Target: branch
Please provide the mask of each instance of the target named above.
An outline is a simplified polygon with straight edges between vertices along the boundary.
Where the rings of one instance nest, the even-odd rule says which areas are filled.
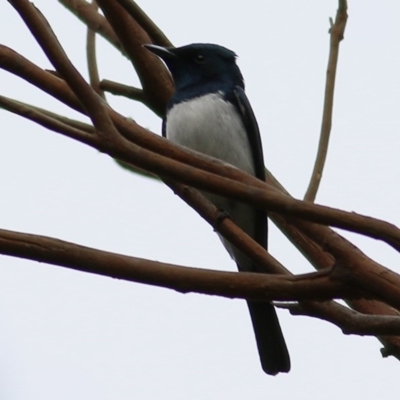
[[[94,131],[92,126],[56,114],[40,108],[29,105],[25,103],[13,100],[3,96],[0,96],[0,107],[25,118],[37,123],[42,126],[52,131],[60,133],[72,139],[77,139],[93,146],[96,146],[96,138],[93,134]]]
[[[160,116],[164,114],[166,105],[173,87],[172,79],[161,60],[156,56],[144,48],[143,44],[150,43],[151,39],[147,32],[127,13],[117,0],[97,0],[98,4],[117,35],[129,57],[137,73],[145,94],[153,111]]]
[[[87,29],[87,42],[86,47],[87,57],[88,71],[90,80],[90,84],[97,94],[105,100],[105,96],[103,92],[100,87],[100,80],[98,70],[96,52],[96,32],[89,27]],[[92,0],[92,4],[97,13],[97,4],[95,0]]]
[[[200,189],[228,196],[253,205],[259,208],[289,216],[306,219],[310,221],[342,228],[384,241],[399,251],[400,247],[400,231],[396,226],[384,221],[323,206],[302,202],[289,197],[280,192],[270,184],[268,185],[241,171],[219,161],[184,148],[157,136],[151,133],[134,122],[125,118],[109,108],[105,109],[120,132],[132,142],[152,151],[138,150],[133,151],[129,146],[123,150],[124,155],[114,149],[108,149],[110,155],[165,178],[174,179],[187,183]],[[78,100],[64,82],[51,74],[42,70],[10,49],[0,46],[0,66],[18,75],[77,110],[82,112]],[[101,151],[107,150],[103,147],[97,149]]]
[[[92,30],[100,35],[124,55],[127,56],[119,40],[111,26],[107,20],[102,15],[97,12],[97,7],[91,4],[84,0],[57,0],[62,4],[80,20]]]
[[[324,227],[314,225],[310,227],[308,224],[298,224],[297,227],[304,232],[313,240],[335,257],[335,275],[338,279],[353,283],[357,287],[361,287],[373,293],[387,303],[400,310],[400,293],[398,289],[400,286],[400,276],[369,258],[355,246],[335,232]]]
[[[141,27],[145,30],[150,37],[153,43],[161,46],[168,47],[173,47],[172,43],[169,40],[161,30],[135,2],[131,0],[117,0],[124,9],[130,14],[133,19],[139,23]]]
[[[126,85],[105,79],[100,82],[100,88],[105,91],[109,92],[115,95],[123,96],[142,103],[147,105],[147,100],[142,89],[137,88]]]
[[[286,268],[259,244],[242,230],[228,217],[211,202],[207,199],[198,191],[176,182],[166,181],[165,183],[202,217],[220,234],[232,244],[240,250],[255,264],[260,272],[278,274],[291,274]]]
[[[326,161],[332,122],[332,116],[335,82],[339,50],[339,43],[343,40],[347,19],[347,0],[339,0],[339,5],[336,16],[335,23],[331,26],[330,33],[330,51],[328,64],[325,91],[325,95],[321,128],[319,145],[316,159],[311,179],[306,193],[304,199],[306,201],[314,202],[322,177],[324,166]]]
[[[226,297],[268,301],[273,300],[295,301],[299,299],[306,300],[324,300],[345,295],[362,296],[366,293],[354,292],[345,284],[331,280],[329,274],[316,273],[299,276],[280,276],[252,273],[215,271],[203,269],[185,267],[126,256],[94,249],[59,240],[41,236],[0,230],[0,252],[4,254],[47,263],[85,272],[146,284],[172,289],[184,293],[193,292]]]
[[[91,87],[87,83],[74,66],[69,59],[60,44],[46,19],[34,5],[27,0],[8,0],[18,12],[56,70],[62,75],[77,97],[79,97],[83,106],[87,112],[97,130],[105,137],[112,138],[116,140],[119,136],[110,119],[101,100]]]
[[[64,104],[77,111],[86,115],[79,99],[74,94],[63,79],[39,67],[21,55],[9,48],[0,44],[0,68],[6,70],[30,83],[37,88],[43,91]]]
[[[284,219],[284,216],[274,213],[269,213],[269,217],[315,268],[319,270],[330,267],[334,264],[335,260],[333,256],[310,238],[302,231],[298,229],[305,226],[313,232],[314,225],[306,222],[297,220],[296,221]],[[387,315],[400,316],[400,312],[385,304],[379,301],[363,300],[351,300],[347,299],[346,302],[355,310],[363,314],[383,316]],[[378,336],[378,338],[385,347],[382,351],[386,356],[392,355],[400,360],[400,336]],[[342,318],[337,313],[335,307],[335,303],[332,302],[333,306],[329,308],[326,304],[318,311],[325,315],[328,321],[332,318]],[[268,170],[267,172],[267,181],[272,185],[287,195],[289,194]],[[328,231],[330,228],[323,227],[319,227]],[[319,306],[314,303],[313,307]]]
[[[332,276],[328,273],[307,274],[298,276],[275,276],[250,273],[233,273],[183,267],[136,258],[93,249],[46,237],[0,230],[0,253],[53,264],[80,271],[99,274],[105,276],[172,289],[184,293],[193,292],[232,298],[241,298],[259,300],[300,300],[317,299],[322,300],[342,294],[355,296],[359,295],[343,283],[332,281]],[[400,334],[399,319],[390,317],[370,319],[364,318],[360,328],[360,317],[355,313],[331,302],[314,304],[308,302],[303,305],[285,305],[293,313],[316,316],[341,326],[346,322],[348,333],[363,334]],[[385,322],[382,326],[377,322]]]
[[[350,334],[363,336],[366,335],[372,336],[381,335],[399,335],[400,329],[400,316],[392,316],[386,315],[382,316],[362,314],[358,312],[345,307],[339,304],[331,302],[321,302],[317,303],[317,307],[310,303],[303,304],[297,303],[278,303],[274,302],[274,305],[280,308],[289,310],[292,315],[301,316],[307,316],[324,320],[338,326],[344,334]]]

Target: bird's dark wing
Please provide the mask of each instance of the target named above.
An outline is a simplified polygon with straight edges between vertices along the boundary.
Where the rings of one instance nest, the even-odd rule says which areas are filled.
[[[265,181],[265,171],[263,154],[262,149],[262,145],[258,125],[255,116],[248,99],[243,88],[236,86],[234,90],[234,99],[241,116],[244,123],[250,144],[255,166],[256,177],[261,180]]]
[[[242,118],[248,137],[254,162],[255,172],[257,178],[265,182],[265,170],[261,139],[257,122],[249,101],[243,88],[236,86],[233,91],[234,97],[234,102]],[[265,213],[257,210],[257,223],[255,240],[267,249],[268,222]]]
[[[280,372],[288,372],[290,369],[290,358],[276,312],[274,306],[270,303],[248,301],[248,305],[253,326],[260,358],[263,370],[268,374],[274,375]],[[263,157],[261,140],[258,125],[251,107],[243,88],[237,86],[234,90],[235,104],[243,120],[250,144],[255,168],[256,177],[261,180],[265,181],[265,170]],[[255,240],[267,249],[267,242],[268,228],[266,214],[261,211],[256,211],[256,235]],[[257,271],[256,266],[253,271]]]
[[[162,123],[162,135],[165,139],[166,137],[166,117],[164,117]]]

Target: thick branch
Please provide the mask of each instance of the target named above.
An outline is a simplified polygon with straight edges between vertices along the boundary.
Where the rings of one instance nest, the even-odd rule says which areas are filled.
[[[92,120],[97,130],[107,137],[111,136],[115,139],[118,135],[108,115],[105,111],[105,107],[99,97],[81,75],[71,62],[61,46],[47,21],[37,8],[27,0],[10,0],[10,2],[18,12],[54,67],[63,77],[74,92],[80,99],[83,106]]]
[[[112,253],[94,249],[46,237],[0,230],[0,253],[61,266],[81,271],[147,284],[173,289],[183,293],[192,292],[235,298],[241,298],[259,300],[283,300],[287,301],[306,300],[323,300],[344,296],[365,296],[365,293],[355,292],[344,284],[331,280],[330,275],[317,273],[300,276],[284,276],[250,273],[235,273],[185,267],[151,261]]]
[[[203,196],[200,192],[176,182],[165,181],[165,183],[189,205],[193,208],[219,233],[231,243],[244,253],[257,267],[260,272],[279,274],[292,274],[272,256],[260,245],[248,235],[240,229],[237,225],[212,203]]]
[[[172,47],[173,45],[165,35],[158,27],[140,7],[134,1],[130,0],[117,0],[126,11],[130,14],[133,19],[137,21],[140,25],[147,33],[150,37],[153,43],[162,46],[168,47]]]
[[[145,94],[151,107],[151,109],[159,115],[163,115],[165,111],[165,106],[172,90],[173,84],[170,76],[160,59],[146,50],[142,45],[151,42],[149,35],[144,30],[124,9],[117,0],[96,0],[115,31],[124,47],[137,73]]]

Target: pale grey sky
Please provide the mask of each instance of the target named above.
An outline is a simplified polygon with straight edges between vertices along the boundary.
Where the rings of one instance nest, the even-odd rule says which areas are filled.
[[[288,399],[311,400],[347,398],[369,400],[398,398],[399,361],[381,358],[377,339],[342,335],[338,328],[321,321],[278,312],[292,358],[290,374],[268,377],[261,370],[245,302],[169,291],[67,270],[57,267],[0,256],[0,400],[133,399]],[[46,235],[102,249],[178,264],[235,271],[235,267],[212,229],[167,188],[156,182],[124,172],[107,156],[0,110],[1,125],[0,140],[0,228]],[[294,196],[303,196],[313,165],[319,133],[329,38],[329,17],[335,17],[337,1],[295,1],[208,1],[196,2],[147,0],[139,3],[177,46],[194,42],[215,42],[237,52],[249,96],[261,128],[266,165]],[[318,203],[386,219],[400,226],[399,206],[400,100],[399,2],[392,0],[381,2],[352,0],[349,5],[349,21],[340,54],[331,145]],[[72,60],[86,76],[84,27],[56,1],[38,0],[34,3],[46,15]],[[50,65],[8,2],[0,2],[0,41],[47,69]],[[78,118],[80,116],[7,73],[0,70],[0,93]],[[99,44],[100,76],[134,85],[138,82],[128,62],[101,40]],[[311,267],[271,224],[270,252],[294,272],[311,271]],[[162,122],[145,108],[128,100],[107,96],[117,110],[158,133]],[[398,272],[399,256],[385,245],[350,234],[345,234],[376,260]]]

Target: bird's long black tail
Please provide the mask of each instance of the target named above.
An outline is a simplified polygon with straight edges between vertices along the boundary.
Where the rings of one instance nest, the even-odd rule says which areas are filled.
[[[248,301],[248,305],[256,339],[261,364],[264,372],[270,375],[275,375],[281,372],[288,372],[290,369],[290,359],[287,347],[284,339],[275,308],[271,303]]]

